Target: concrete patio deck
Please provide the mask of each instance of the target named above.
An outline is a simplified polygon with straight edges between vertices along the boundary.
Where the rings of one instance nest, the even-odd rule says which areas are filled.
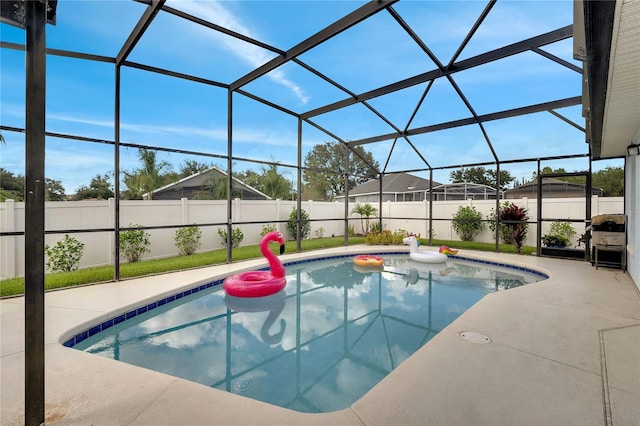
[[[305,414],[281,408],[152,371],[61,346],[61,341],[78,331],[87,329],[87,325],[157,298],[262,262],[253,261],[46,293],[46,420],[52,424],[133,425],[237,424],[444,425],[506,425],[511,424],[640,425],[640,294],[628,275],[619,270],[596,268],[585,262],[467,251],[463,255],[524,265],[545,271],[551,277],[547,280],[487,296],[458,318],[348,409],[324,414]],[[1,333],[0,338],[0,421],[3,426],[24,423],[24,297],[0,300]],[[285,261],[337,253],[367,252],[371,247],[353,246],[337,250],[285,255]],[[458,336],[462,331],[474,331],[491,337],[491,344],[473,344]]]

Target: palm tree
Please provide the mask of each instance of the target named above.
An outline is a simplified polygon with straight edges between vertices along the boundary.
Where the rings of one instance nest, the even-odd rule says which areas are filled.
[[[367,203],[361,204],[357,202],[351,213],[359,214],[361,218],[361,223],[362,229],[364,234],[368,234],[370,226],[369,221],[370,216],[376,216],[378,210],[371,205]]]
[[[124,182],[127,187],[128,197],[132,199],[141,198],[143,194],[148,194],[150,200],[152,197],[152,191],[164,185],[172,176],[173,169],[171,164],[165,160],[158,162],[156,158],[156,152],[144,148],[138,149],[138,157],[142,164],[142,168],[138,169],[133,172],[124,172]]]
[[[262,192],[274,199],[288,199],[292,191],[292,186],[290,181],[289,181],[277,171],[277,166],[272,164],[268,169],[263,167],[260,182]]]
[[[151,194],[153,190],[161,186],[165,183],[165,169],[168,173],[173,170],[172,165],[168,162],[164,160],[159,162],[156,159],[156,152],[145,149],[139,149],[138,156],[144,167],[141,170],[141,186],[144,191],[148,193],[151,200]]]

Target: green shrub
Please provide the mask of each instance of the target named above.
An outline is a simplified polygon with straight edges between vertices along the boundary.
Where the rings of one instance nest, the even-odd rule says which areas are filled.
[[[137,262],[141,260],[144,254],[150,251],[149,247],[150,245],[150,234],[141,229],[133,229],[120,232],[119,248],[121,253],[123,253],[129,262]],[[141,225],[135,224],[130,224],[129,228],[141,228]]]
[[[576,234],[576,232],[572,225],[568,222],[555,222],[551,224],[549,232],[550,235],[560,236],[564,238],[569,242]]]
[[[482,214],[472,206],[460,206],[453,217],[452,224],[454,230],[463,241],[473,241],[475,237],[483,230],[484,226],[482,219]]]
[[[542,243],[547,247],[566,247],[569,241],[569,240],[559,235],[555,235],[545,234],[542,238]]]
[[[237,227],[232,229],[231,238],[231,243],[233,248],[239,247],[241,242],[244,238],[244,233]],[[227,233],[226,228],[218,228],[217,232],[221,240],[221,244],[227,248]]]
[[[294,207],[291,212],[286,227],[292,240],[297,240],[297,208]],[[311,226],[309,218],[309,214],[302,208],[300,213],[301,219],[301,231],[300,240],[306,239],[309,234],[311,230]]]
[[[83,254],[84,244],[78,240],[65,234],[64,238],[56,243],[53,247],[45,244],[45,252],[48,257],[46,265],[49,270],[53,272],[68,272],[72,270],[76,270]]]
[[[202,232],[199,227],[194,225],[189,227],[181,228],[176,230],[174,239],[176,247],[178,248],[181,255],[190,255],[196,252],[201,246],[201,242]]]
[[[261,237],[264,237],[267,233],[277,231],[277,226],[273,224],[265,224],[267,225],[263,225],[260,233]]]
[[[355,226],[353,224],[349,224],[348,227],[348,236],[351,237],[355,236]]]
[[[571,224],[567,222],[553,222],[550,227],[549,232],[542,237],[542,243],[547,247],[565,247],[569,245],[571,240],[576,234],[576,232]]]

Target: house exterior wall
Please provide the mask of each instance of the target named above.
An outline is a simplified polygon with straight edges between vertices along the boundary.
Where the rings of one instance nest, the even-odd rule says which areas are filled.
[[[627,200],[625,206],[625,211],[627,222],[627,269],[636,286],[640,289],[640,185],[640,156],[626,157],[625,174],[625,199]]]
[[[120,207],[121,227],[136,226],[167,226],[199,224],[202,231],[202,252],[223,247],[217,232],[218,228],[225,228],[227,221],[227,200],[184,200],[121,201]],[[82,230],[112,228],[115,224],[113,200],[103,201],[46,202],[46,230]],[[278,230],[286,234],[286,223],[293,208],[297,205],[295,201],[273,200],[232,200],[232,222],[244,232],[243,244],[258,244],[263,224],[246,222],[264,222],[277,225]],[[429,201],[401,202],[385,201],[382,205],[383,228],[390,230],[402,229],[428,236]],[[302,206],[312,220],[310,238],[319,236],[344,235],[344,223],[345,205],[340,202],[303,201]],[[433,203],[433,227],[436,238],[458,240],[451,224],[451,219],[461,205],[472,205],[486,217],[495,209],[495,200],[467,200],[463,201],[439,201]],[[70,234],[85,244],[84,254],[79,267],[113,264],[113,231],[98,232],[75,232]],[[629,270],[637,284],[639,263],[637,248],[638,240],[638,199],[635,194],[640,190],[637,159],[628,176],[628,199],[627,214],[629,218]],[[0,236],[0,279],[24,275],[24,236]],[[584,198],[544,200],[543,218],[584,219]],[[151,252],[145,255],[146,259],[168,257],[178,253],[174,240],[175,228],[147,230],[151,235]],[[24,232],[24,203],[8,201],[0,204],[0,232]],[[610,198],[593,197],[592,214],[620,213],[624,210],[622,197]],[[529,209],[530,221],[536,221],[536,200],[526,199],[509,200]],[[492,233],[487,226],[475,241],[494,242]],[[52,245],[64,238],[64,234],[48,234],[45,238],[46,244]],[[351,213],[349,223],[359,233],[361,225],[359,216]],[[536,225],[532,223],[529,228],[528,244],[535,245]],[[582,224],[573,223],[578,234],[584,232]],[[543,235],[550,224],[544,223]],[[355,204],[350,203],[348,207],[349,213]],[[378,202],[372,205],[378,209]]]

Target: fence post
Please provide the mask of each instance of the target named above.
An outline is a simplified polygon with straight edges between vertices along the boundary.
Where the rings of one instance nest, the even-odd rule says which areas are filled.
[[[107,249],[108,251],[107,256],[111,265],[115,265],[114,241],[114,232],[108,232],[108,244]],[[109,228],[115,228],[115,209],[114,205],[115,201],[115,198],[108,198],[109,224]]]
[[[16,276],[16,258],[15,254],[17,249],[15,236],[2,237],[2,256],[0,256],[0,278],[12,278]],[[11,199],[7,199],[4,204],[5,210],[5,219],[2,228],[5,232],[12,232],[16,231],[15,226],[15,201]]]
[[[424,211],[424,216],[425,220],[422,224],[424,231],[420,234],[424,236],[423,238],[425,238],[429,239],[429,201],[426,197],[423,201]]]
[[[309,200],[308,203],[308,218],[311,219],[313,218],[313,212],[312,214],[313,208],[313,200]],[[313,238],[314,233],[312,221],[308,223],[312,226],[310,226],[310,235],[308,235],[308,238]]]
[[[236,223],[240,221],[240,204],[241,200],[239,198],[235,198],[233,201],[234,203],[234,207],[232,211],[232,223]]]
[[[189,220],[188,198],[182,198],[180,199],[181,203],[181,223],[182,225],[186,225],[190,223]]]

